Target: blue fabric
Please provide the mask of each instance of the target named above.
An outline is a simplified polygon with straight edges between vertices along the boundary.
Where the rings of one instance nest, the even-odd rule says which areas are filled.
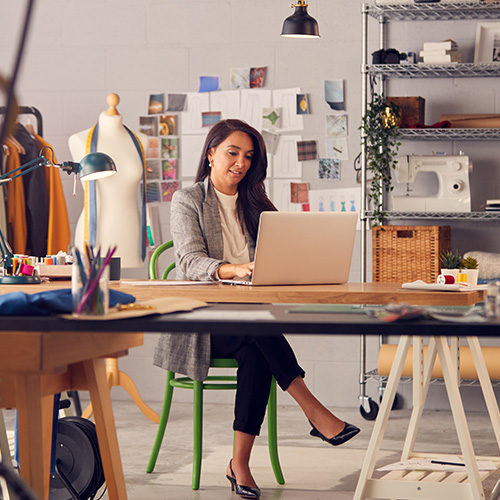
[[[31,294],[27,294],[23,292],[13,292],[0,295],[0,315],[9,316],[47,316],[53,314],[72,313],[72,302],[71,289],[58,289]],[[112,307],[118,303],[125,304],[135,302],[135,297],[131,295],[115,290],[109,289],[109,306]]]

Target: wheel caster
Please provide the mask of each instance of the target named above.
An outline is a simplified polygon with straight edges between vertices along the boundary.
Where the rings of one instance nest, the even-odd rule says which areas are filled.
[[[368,401],[370,410],[366,411],[363,405],[360,406],[360,412],[362,416],[365,420],[375,420],[378,414],[379,407],[377,403],[375,402],[370,398],[368,398]]]

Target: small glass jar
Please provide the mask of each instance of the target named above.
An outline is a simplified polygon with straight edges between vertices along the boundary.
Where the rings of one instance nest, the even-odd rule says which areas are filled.
[[[109,266],[105,266],[97,284],[94,279],[89,283],[89,277],[88,273],[85,269],[74,263],[72,266],[72,291],[73,315],[104,315],[108,313],[109,307]]]

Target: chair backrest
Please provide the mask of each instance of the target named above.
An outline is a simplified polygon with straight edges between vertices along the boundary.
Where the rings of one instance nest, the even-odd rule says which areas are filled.
[[[165,251],[173,247],[173,241],[171,240],[162,244],[157,248],[154,251],[150,259],[149,266],[149,279],[158,279],[158,260],[161,254]],[[160,279],[167,279],[170,272],[174,269],[176,265],[174,261],[165,269]]]

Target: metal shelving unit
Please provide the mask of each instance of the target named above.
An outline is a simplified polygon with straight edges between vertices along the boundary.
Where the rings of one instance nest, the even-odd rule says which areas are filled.
[[[451,128],[449,129],[401,129],[401,139],[406,140],[414,140],[421,141],[425,140],[434,141],[461,141],[496,140],[500,140],[500,129],[490,129],[482,128],[478,129],[472,128]]]
[[[362,113],[366,112],[368,103],[369,81],[378,81],[382,88],[387,79],[398,78],[459,78],[500,77],[500,63],[399,64],[381,65],[368,64],[368,19],[372,18],[378,21],[379,49],[386,49],[385,27],[391,21],[446,21],[495,20],[500,19],[500,1],[460,3],[424,3],[401,5],[374,5],[362,4],[362,56],[361,63],[362,85]],[[500,140],[500,129],[403,129],[401,139],[415,141],[461,141]],[[361,139],[361,238],[361,282],[367,282],[366,245],[368,224],[372,215],[366,204],[367,184],[367,164],[363,133]],[[437,213],[421,212],[388,212],[388,219],[400,219],[471,220],[485,222],[500,220],[500,212]],[[375,419],[378,412],[378,405],[366,395],[366,338],[362,334],[360,349],[360,411],[365,419]]]
[[[413,64],[387,64],[367,65],[365,71],[368,75],[372,75],[383,78],[444,78],[485,77],[500,77],[500,62],[493,62],[491,63],[458,63],[436,64],[425,64],[421,63]]]
[[[500,212],[492,211],[488,212],[483,212],[387,212],[389,219],[427,219],[450,220],[463,220],[486,221],[496,221],[500,220]],[[367,211],[366,214],[367,218],[371,218],[373,212]]]

